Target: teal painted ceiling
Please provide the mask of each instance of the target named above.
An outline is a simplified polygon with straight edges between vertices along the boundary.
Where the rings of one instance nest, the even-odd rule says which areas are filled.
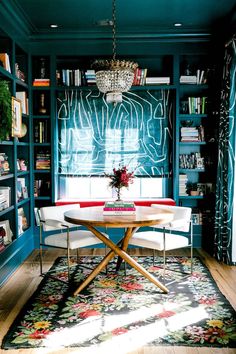
[[[235,0],[116,0],[117,14],[117,31],[118,35],[135,37],[148,35],[168,35],[189,34],[199,35],[212,33],[216,29],[224,32],[224,27],[229,21],[235,20],[236,5]],[[101,37],[111,32],[110,26],[103,26],[99,25],[100,21],[105,20],[111,20],[112,16],[112,0],[2,0],[1,2],[9,12],[13,13],[19,23],[24,23],[24,29],[28,34],[32,38],[54,37],[65,36],[71,37],[76,35],[86,39],[88,36]],[[52,29],[48,26],[51,24],[57,24],[58,28]],[[174,27],[174,23],[182,23],[182,27]]]

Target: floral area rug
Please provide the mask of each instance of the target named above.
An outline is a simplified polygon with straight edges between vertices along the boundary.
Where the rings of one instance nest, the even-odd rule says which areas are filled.
[[[77,286],[91,271],[88,267],[94,268],[102,257],[82,257],[78,266],[73,259],[72,281],[70,287],[66,284],[47,276],[42,281],[39,287],[17,317],[4,339],[1,348],[10,349],[49,347],[81,347],[88,353],[125,353],[143,346],[175,345],[188,346],[236,347],[236,319],[235,312],[226,298],[222,295],[206,267],[201,262],[198,258],[194,258],[194,271],[192,276],[183,278],[181,273],[168,270],[165,275],[165,282],[169,290],[168,295],[164,293],[133,269],[128,268],[126,273],[122,270],[115,274],[115,260],[108,265],[108,273],[99,274],[91,284],[77,296],[73,296],[73,291]],[[151,257],[139,257],[135,259],[162,282],[163,271],[159,266],[162,260],[158,256],[154,267]],[[169,267],[176,270],[186,270],[189,266],[189,259],[180,257],[168,257]],[[63,257],[56,260],[52,268],[55,276],[66,279],[66,272],[56,270],[56,266],[66,264]]]

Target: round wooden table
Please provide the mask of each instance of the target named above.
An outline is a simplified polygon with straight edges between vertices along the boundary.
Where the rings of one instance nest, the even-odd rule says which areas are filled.
[[[141,227],[167,223],[173,219],[173,213],[167,209],[166,211],[163,205],[163,209],[158,209],[150,207],[136,207],[136,214],[128,216],[126,215],[117,215],[111,216],[103,215],[103,207],[94,207],[75,209],[65,212],[64,216],[66,221],[71,223],[85,226],[89,230],[105,244],[111,249],[109,252],[91,273],[80,285],[74,293],[75,296],[77,294],[82,290],[94,279],[109,262],[113,258],[117,255],[119,255],[116,268],[118,272],[123,259],[131,266],[166,293],[168,293],[168,289],[143,267],[139,264],[126,252],[128,247],[129,240],[136,231]],[[97,227],[114,228],[125,228],[126,230],[120,241],[116,244],[112,241],[104,236],[101,231],[98,230]]]

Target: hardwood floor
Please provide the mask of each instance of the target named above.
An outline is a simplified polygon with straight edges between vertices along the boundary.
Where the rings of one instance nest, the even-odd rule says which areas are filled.
[[[39,261],[37,252],[35,250],[0,290],[0,342],[19,311],[36,289],[42,278],[39,275]],[[10,350],[0,350],[0,354],[63,354],[69,353],[100,354],[160,354],[236,354],[236,349],[207,348],[173,347],[161,347],[143,347],[130,352],[125,351],[120,348],[112,348],[107,351],[93,350],[84,348],[52,349],[32,349]],[[195,255],[199,255],[211,272],[220,289],[230,302],[232,306],[236,309],[236,267],[227,266],[217,262],[203,251],[199,250],[195,250]],[[44,261],[46,261],[46,267],[50,267],[53,261],[61,254],[60,251],[54,251],[50,250],[45,252]],[[131,253],[137,255],[143,255],[150,254],[150,250],[141,250],[131,249]],[[82,249],[81,254],[89,254],[96,255],[102,252],[97,251]]]

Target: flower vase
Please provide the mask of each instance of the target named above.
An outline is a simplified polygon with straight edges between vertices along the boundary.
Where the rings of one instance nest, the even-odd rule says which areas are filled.
[[[121,188],[116,188],[117,197],[116,201],[119,202],[123,201],[121,199]]]

